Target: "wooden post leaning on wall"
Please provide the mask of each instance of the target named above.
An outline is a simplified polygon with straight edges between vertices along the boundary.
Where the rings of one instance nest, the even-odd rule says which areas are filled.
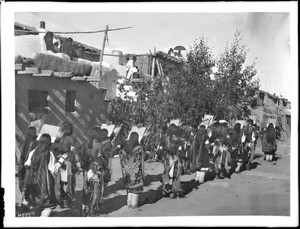
[[[161,66],[158,60],[158,58],[156,58],[156,63],[158,70],[158,74],[161,76],[163,76],[161,69]]]
[[[156,48],[154,48],[154,52],[152,56],[152,67],[151,71],[152,69],[151,74],[154,79],[155,66],[156,60]]]

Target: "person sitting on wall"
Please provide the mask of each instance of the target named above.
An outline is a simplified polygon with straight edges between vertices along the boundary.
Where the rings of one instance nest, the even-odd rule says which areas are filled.
[[[60,49],[61,43],[59,39],[54,39],[53,42],[54,40],[53,44],[54,48],[54,53],[59,53],[60,51]]]
[[[69,37],[70,38],[65,39],[62,43],[60,48],[61,52],[62,53],[63,53],[69,56],[71,60],[74,60],[74,58],[78,58],[78,57],[75,50],[73,42],[73,39]]]
[[[126,65],[126,77],[125,77],[130,84],[132,83],[132,80],[134,77],[139,71],[137,67],[136,65],[135,67],[136,60],[137,60],[136,56],[133,56],[131,60],[129,59]]]
[[[170,48],[168,52],[168,55],[173,56],[175,55],[173,48]]]

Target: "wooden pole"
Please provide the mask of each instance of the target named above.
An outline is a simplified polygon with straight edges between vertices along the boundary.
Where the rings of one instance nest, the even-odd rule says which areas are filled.
[[[106,28],[103,41],[102,49],[100,55],[99,66],[100,64],[99,69],[99,79],[101,82],[102,76],[102,64],[104,52],[106,42],[108,33],[109,25],[106,25]],[[100,82],[98,82],[97,87],[98,89],[100,86]]]
[[[152,67],[151,74],[153,78],[154,76],[155,63],[156,61],[155,62],[156,58],[153,56],[152,63]]]
[[[154,53],[152,61],[152,72],[151,73],[152,77],[154,77],[154,73],[156,60],[156,55],[155,57],[156,53],[156,48],[154,48]]]

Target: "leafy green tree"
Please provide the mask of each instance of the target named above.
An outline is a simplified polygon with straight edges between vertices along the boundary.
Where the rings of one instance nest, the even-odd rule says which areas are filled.
[[[215,79],[213,84],[213,88],[211,100],[209,102],[212,113],[216,114],[221,119],[229,120],[233,118],[242,118],[247,117],[250,113],[249,107],[254,108],[257,106],[257,97],[254,96],[259,87],[259,81],[253,79],[257,72],[255,66],[255,61],[250,65],[245,66],[246,57],[248,52],[245,45],[242,44],[242,37],[240,31],[236,31],[234,35],[234,40],[230,45],[226,44],[225,50],[216,61],[217,71],[215,74]]]
[[[205,113],[215,115],[220,119],[242,118],[250,114],[249,108],[255,108],[257,105],[257,98],[255,94],[259,87],[259,81],[252,78],[256,75],[255,63],[245,66],[247,51],[245,45],[242,44],[242,38],[241,34],[238,30],[234,35],[234,41],[225,47],[225,51],[217,58],[214,57],[207,41],[202,37],[195,41],[187,56],[187,61],[181,65],[170,65],[164,70],[166,77],[157,77],[148,82],[143,83],[136,93],[135,99],[131,98],[124,89],[124,85],[119,85],[126,101],[119,98],[113,100],[112,121],[125,121],[132,124],[142,123],[155,129],[164,127],[167,121],[178,118],[182,119],[185,123],[196,127]],[[211,78],[215,65],[218,70],[214,75],[214,79]]]
[[[206,40],[201,36],[199,39],[195,41],[193,46],[190,47],[190,51],[187,55],[187,61],[181,69],[175,69],[169,72],[170,81],[172,90],[171,92],[173,100],[175,104],[177,112],[176,116],[182,119],[187,124],[194,126],[198,125],[205,113],[210,112],[209,107],[207,105],[209,101],[211,94],[212,83],[210,77],[212,73],[212,68],[214,67],[215,63],[211,50]]]
[[[125,90],[124,84],[119,84],[119,88],[120,92],[122,98],[118,97],[110,101],[112,105],[112,110],[110,114],[110,119],[114,122],[126,122],[132,125],[142,123],[147,126],[154,125],[163,126],[169,118],[170,114],[173,114],[172,106],[172,102],[170,102],[170,97],[171,95],[167,89],[168,85],[167,78],[156,77],[151,81],[145,82],[139,85],[139,86],[134,97],[129,96],[129,92]]]

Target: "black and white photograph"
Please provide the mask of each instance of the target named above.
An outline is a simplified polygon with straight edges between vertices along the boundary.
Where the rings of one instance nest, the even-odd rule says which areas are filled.
[[[4,190],[4,227],[63,227],[152,226],[223,227],[232,226],[299,227],[298,165],[298,14],[296,1],[281,2],[158,2],[128,3],[1,2],[1,91],[2,115],[1,186]]]

